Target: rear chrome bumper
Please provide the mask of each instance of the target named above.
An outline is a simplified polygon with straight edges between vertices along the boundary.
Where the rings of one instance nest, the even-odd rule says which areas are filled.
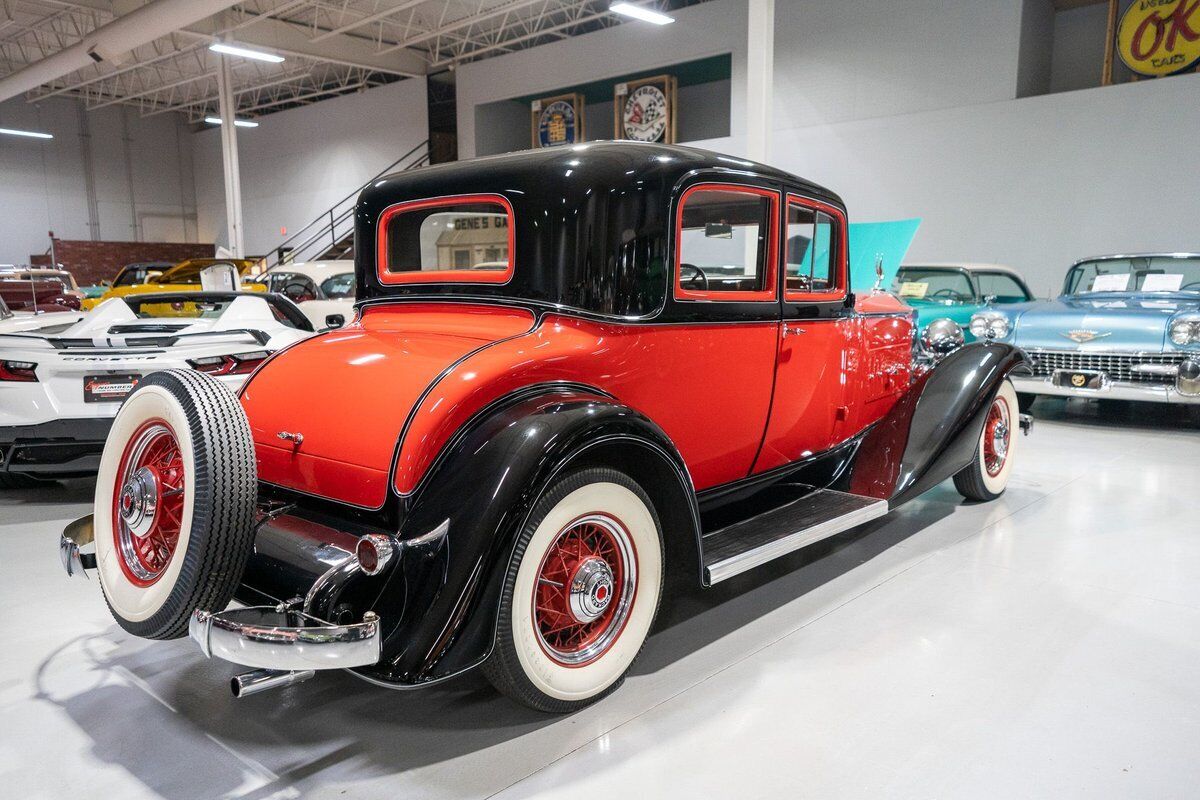
[[[1018,392],[1041,395],[1098,399],[1105,399],[1180,404],[1200,404],[1200,395],[1190,395],[1182,393],[1174,386],[1161,384],[1153,385],[1119,381],[1106,381],[1098,388],[1077,388],[1055,384],[1052,377],[1034,377],[1015,375],[1010,377]]]
[[[374,613],[368,611],[361,622],[344,625],[331,624],[299,611],[277,606],[253,606],[217,612],[194,611],[189,623],[189,634],[199,645],[205,655],[256,668],[293,671],[332,669],[367,666],[379,662],[382,638],[380,620]]]

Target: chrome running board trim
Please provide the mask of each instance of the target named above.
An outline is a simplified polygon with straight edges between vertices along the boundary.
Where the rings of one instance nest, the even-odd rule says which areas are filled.
[[[711,585],[728,579],[814,543],[886,515],[889,510],[888,503],[883,500],[827,490],[819,490],[797,500],[748,520],[704,536],[706,582]],[[812,523],[754,545],[754,539],[762,540],[765,531],[775,528],[787,531],[790,523],[808,520]]]

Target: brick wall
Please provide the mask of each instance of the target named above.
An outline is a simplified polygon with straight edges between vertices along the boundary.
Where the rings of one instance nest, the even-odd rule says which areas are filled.
[[[79,286],[94,285],[105,279],[111,280],[123,266],[136,262],[159,261],[178,262],[190,258],[213,257],[215,252],[214,244],[191,243],[118,242],[114,241],[67,240],[54,239],[54,252],[57,262],[73,273]],[[29,262],[34,265],[50,265],[50,255],[32,255]]]

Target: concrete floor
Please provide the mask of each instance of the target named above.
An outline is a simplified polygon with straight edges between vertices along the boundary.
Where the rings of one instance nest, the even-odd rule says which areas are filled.
[[[336,673],[278,692],[234,702],[225,686],[234,666],[205,660],[190,641],[148,642],[126,636],[111,622],[95,581],[66,580],[55,549],[63,522],[87,512],[92,486],[85,482],[0,495],[0,604],[7,620],[0,664],[0,784],[6,797],[466,798],[471,797],[1196,797],[1200,779],[1200,410],[1042,400],[1006,496],[991,505],[964,506],[949,484],[879,521],[723,585],[667,600],[659,626],[623,689],[600,704],[570,717],[543,716],[498,697],[476,675],[421,693],[388,692]]]

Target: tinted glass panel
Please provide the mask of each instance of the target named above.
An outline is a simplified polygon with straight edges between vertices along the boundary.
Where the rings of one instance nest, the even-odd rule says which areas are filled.
[[[419,207],[392,215],[387,222],[387,239],[386,266],[389,273],[455,271],[487,273],[506,272],[510,265],[509,240],[509,219],[506,209],[498,203],[479,203],[440,204],[429,207]],[[471,280],[469,274],[461,279]]]
[[[993,303],[1014,303],[1023,302],[1031,299],[1018,281],[1010,275],[1003,273],[980,272],[975,274],[979,285],[980,294],[984,298],[991,297]]]
[[[955,269],[937,269],[905,268],[900,270],[893,286],[893,292],[907,300],[920,300],[950,302],[973,302],[975,298],[973,285],[965,272]]]
[[[687,194],[683,204],[679,248],[679,285],[687,291],[720,292],[762,291],[766,289],[770,220],[773,205],[769,197],[744,192],[704,189]]]
[[[795,204],[790,204],[788,208],[786,287],[789,292],[801,293],[824,292],[836,289],[836,277],[834,242],[834,220],[828,214]]]

